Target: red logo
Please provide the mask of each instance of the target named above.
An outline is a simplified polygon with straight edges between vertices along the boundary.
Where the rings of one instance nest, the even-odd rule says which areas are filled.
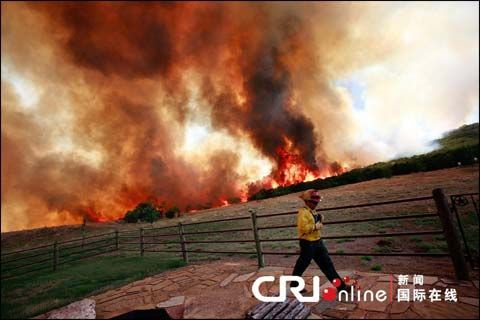
[[[332,280],[332,285],[333,283],[334,287],[329,287],[324,289],[322,293],[322,299],[328,301],[332,301],[336,299],[337,297],[337,289],[341,284],[341,280],[337,278],[336,278]],[[350,278],[346,275],[343,279],[345,283],[349,283],[350,282]],[[353,285],[356,286],[358,282],[355,280],[354,282],[353,280]]]

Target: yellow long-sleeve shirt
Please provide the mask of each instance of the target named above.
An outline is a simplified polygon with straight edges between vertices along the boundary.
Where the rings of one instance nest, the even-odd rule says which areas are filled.
[[[323,215],[307,207],[302,207],[299,211],[297,215],[297,226],[299,238],[311,241],[319,240],[321,237],[321,233],[319,229],[315,229],[315,224],[314,215],[320,215],[321,218],[320,221],[323,221]]]

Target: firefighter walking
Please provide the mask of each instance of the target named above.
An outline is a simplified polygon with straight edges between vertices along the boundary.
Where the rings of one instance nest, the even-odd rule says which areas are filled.
[[[347,286],[337,272],[325,246],[321,237],[323,225],[322,223],[324,218],[322,214],[315,211],[315,209],[322,198],[317,190],[310,189],[301,194],[300,198],[304,200],[305,206],[299,209],[297,216],[297,226],[299,238],[299,242],[301,251],[294,268],[292,275],[297,276],[301,276],[310,264],[312,258],[331,283],[335,279],[339,279],[341,283],[337,290],[340,291],[345,290],[350,291],[350,286]],[[297,287],[299,282],[292,282],[291,287]],[[304,288],[303,292],[307,292]]]

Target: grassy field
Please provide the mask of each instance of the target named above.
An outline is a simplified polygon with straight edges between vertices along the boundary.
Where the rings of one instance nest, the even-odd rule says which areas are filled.
[[[135,281],[168,269],[184,266],[183,260],[167,255],[158,255],[141,257],[137,255],[122,254],[107,256],[99,256],[94,259],[90,259],[74,263],[62,265],[56,272],[47,271],[39,272],[19,277],[3,280],[1,286],[1,318],[24,318],[31,317],[91,295]]]
[[[469,166],[381,179],[322,190],[324,200],[319,207],[330,207],[430,195],[433,188],[442,187],[447,194],[466,192],[478,192],[478,166]],[[258,215],[296,210],[302,203],[295,193],[285,196],[206,210],[178,218],[161,220],[151,224],[128,224],[115,222],[88,224],[85,230],[86,236],[119,230],[123,236],[138,237],[130,239],[121,239],[119,248],[138,250],[139,227],[145,228],[145,236],[177,232],[176,223],[181,222],[186,223],[242,216],[248,216],[248,209],[255,209]],[[347,252],[361,247],[362,251],[383,252],[390,249],[417,252],[445,252],[445,240],[439,235],[434,236],[424,236],[419,239],[392,238],[388,245],[379,246],[377,238],[366,239],[328,240],[330,251],[343,250]],[[397,232],[404,231],[441,229],[437,218],[424,218],[413,220],[394,220],[364,223],[332,225],[325,228],[324,235]],[[50,244],[54,239],[65,240],[82,236],[81,226],[61,226],[63,227],[38,229],[21,232],[2,233],[2,252],[33,246],[33,238],[35,245]],[[377,207],[369,207],[325,212],[326,221],[369,217],[374,216],[405,215],[437,212],[432,201],[426,201]],[[466,229],[470,247],[474,249],[478,249],[478,222],[471,205],[459,209],[460,215]],[[245,255],[254,258],[255,244],[248,243],[198,244],[190,244],[188,249],[212,251],[216,250],[227,251],[243,251],[253,253]],[[185,232],[191,232],[251,227],[251,220],[242,220],[185,226]],[[187,240],[253,239],[251,230],[240,232],[187,235]],[[147,237],[149,242],[163,241],[167,243],[162,245],[146,245],[147,249],[179,250],[178,236],[166,237]],[[296,228],[261,230],[261,239],[283,238],[295,238]],[[258,220],[260,227],[270,225],[295,224],[295,215]],[[296,250],[297,242],[268,242],[263,244],[265,250]],[[224,256],[213,254],[191,254],[192,260],[215,259]],[[60,256],[69,250],[70,244],[60,248]],[[168,229],[154,230],[148,229],[163,226],[174,226]]]
[[[478,192],[479,188],[478,180],[479,176],[478,165],[417,173],[374,180],[322,190],[324,200],[319,207],[331,207],[377,201],[390,200],[430,195],[433,188],[442,187],[447,194],[466,192]],[[280,197],[237,204],[229,206],[199,211],[178,218],[158,220],[152,224],[148,223],[139,223],[127,224],[120,221],[101,223],[87,223],[84,234],[88,236],[115,231],[129,231],[133,234],[137,233],[140,228],[147,228],[169,226],[175,226],[180,222],[186,223],[241,216],[248,216],[248,209],[255,209],[258,215],[295,210],[302,205],[302,201],[298,198],[298,194],[290,194]],[[53,243],[54,240],[62,241],[82,237],[82,225],[67,225],[65,226],[1,233],[1,247],[3,252],[33,247]],[[177,232],[174,227],[169,232]]]
[[[78,242],[73,242],[59,247],[59,271],[51,273],[52,247],[46,247],[37,253],[45,252],[45,256],[26,258],[19,262],[8,264],[4,268],[15,270],[24,263],[46,259],[43,264],[47,269],[24,276],[2,281],[2,317],[35,315],[77,299],[127,283],[166,269],[182,265],[180,253],[160,253],[146,252],[144,258],[139,258],[139,227],[145,228],[146,242],[164,242],[164,244],[145,244],[146,250],[180,250],[178,234],[163,238],[162,234],[177,234],[177,222],[187,223],[242,216],[249,216],[248,209],[255,209],[259,215],[297,210],[303,204],[296,193],[285,196],[206,210],[178,218],[157,221],[153,224],[127,224],[115,222],[88,224],[84,231],[87,236],[119,230],[122,236],[128,236],[132,238],[121,238],[119,243],[120,253],[115,252],[108,256],[101,256],[73,263],[68,261],[81,256]],[[470,192],[478,192],[478,166],[469,166],[381,179],[322,190],[323,200],[320,207],[331,207],[431,195],[432,188],[442,187],[447,194]],[[332,256],[337,269],[353,269],[366,271],[405,272],[429,275],[454,276],[450,258],[379,257],[366,254],[352,257]],[[438,235],[341,239],[326,239],[326,244],[330,252],[384,252],[423,252],[438,253],[448,251],[443,234]],[[325,225],[323,236],[331,235],[436,230],[442,229],[437,217],[428,218]],[[63,241],[81,236],[82,230],[80,226],[63,226],[2,234],[2,253],[18,249],[50,244],[55,240]],[[326,222],[337,220],[398,215],[407,215],[437,212],[432,200],[420,202],[329,211],[324,212]],[[187,240],[230,240],[253,239],[252,231],[216,232],[224,229],[251,228],[251,219],[224,222],[186,225],[185,232],[209,231],[215,232],[186,236]],[[477,217],[471,203],[458,209],[471,250],[478,257],[479,234]],[[210,251],[237,251],[246,252],[243,257],[256,259],[254,242],[213,244],[209,243],[188,244],[188,249]],[[88,253],[95,254],[114,247],[113,234],[105,237],[87,240],[85,247],[93,249]],[[280,228],[260,231],[260,239],[293,238],[297,237],[295,228]],[[298,241],[274,242],[262,243],[264,251],[298,252]],[[258,219],[260,227],[295,223],[295,214],[291,215]],[[281,255],[265,255],[267,265],[293,266],[297,256]],[[191,262],[224,258],[234,259],[240,255],[189,253]],[[156,230],[151,227],[173,226],[171,228]],[[121,249],[135,250],[128,254]]]

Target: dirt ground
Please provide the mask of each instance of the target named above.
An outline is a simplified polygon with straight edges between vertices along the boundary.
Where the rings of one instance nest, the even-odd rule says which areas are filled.
[[[477,165],[385,178],[322,190],[323,200],[318,208],[325,208],[398,199],[429,196],[434,188],[443,188],[446,194],[479,192],[479,169]],[[293,211],[297,210],[303,204],[296,193],[284,196],[200,211],[177,218],[158,221],[153,224],[127,224],[118,222],[100,223],[89,223],[85,231],[87,236],[115,230],[130,231],[135,235],[140,227],[176,226],[178,222],[186,223],[250,215],[247,210],[252,209],[257,210],[257,215]],[[385,273],[417,273],[428,275],[453,276],[453,270],[450,258],[402,257],[379,257],[367,256],[331,256],[338,269],[353,269],[371,272],[378,271]],[[435,253],[446,252],[447,248],[443,235],[439,235],[343,239],[326,239],[326,244],[330,252],[427,252]],[[442,230],[438,219],[434,218],[391,220],[373,223],[357,223],[326,225],[323,231],[324,236],[349,234],[401,232],[409,231]],[[45,228],[26,231],[2,233],[2,250],[7,251],[50,243],[55,239],[61,241],[81,236],[81,226],[63,226],[54,228]],[[436,212],[433,200],[419,202],[331,211],[324,212],[326,222],[338,220],[395,215],[405,215]],[[251,252],[248,258],[256,260],[254,243],[224,244],[190,244],[189,249],[210,251],[219,250]],[[471,227],[476,228],[469,231],[470,243],[478,256],[478,222],[471,203],[459,212],[462,220]],[[186,232],[251,227],[251,221],[247,219],[213,224],[203,224],[184,227]],[[187,240],[253,239],[251,231],[240,232],[188,235]],[[288,252],[298,252],[298,241],[263,242],[263,251]],[[260,231],[260,239],[290,238],[294,239],[296,235],[296,228],[281,228]],[[267,265],[294,266],[297,256],[279,255],[265,255]],[[259,226],[295,224],[295,214],[287,216],[259,219]],[[191,253],[192,260],[225,258],[225,255]],[[165,244],[166,248],[176,248],[174,244]],[[478,279],[478,272],[472,276]],[[235,256],[227,257],[235,260]],[[316,267],[312,262],[311,268]]]

